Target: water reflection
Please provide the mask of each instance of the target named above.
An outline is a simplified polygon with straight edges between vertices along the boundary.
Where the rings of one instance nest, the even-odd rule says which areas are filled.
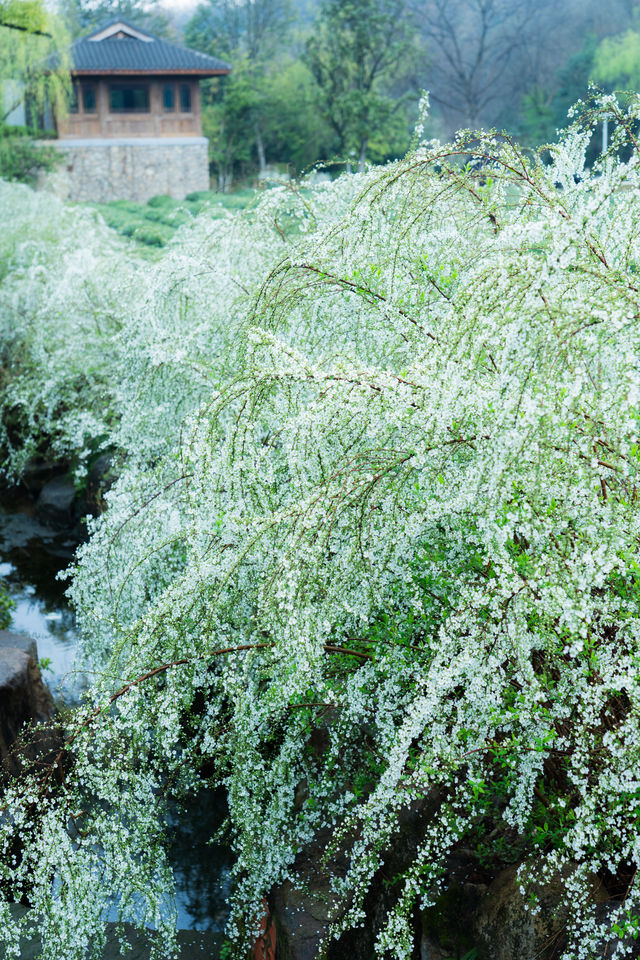
[[[170,847],[169,856],[175,875],[179,928],[199,930],[222,931],[228,914],[226,902],[230,892],[231,879],[230,870],[233,860],[229,846],[222,843],[212,843],[206,842],[217,833],[227,815],[224,791],[203,790],[195,797],[190,799],[182,812],[172,811],[169,822]]]
[[[43,678],[51,690],[56,701],[71,704],[78,702],[85,682],[82,676],[74,671],[74,655],[76,639],[73,616],[68,607],[60,600],[56,603],[48,602],[38,595],[33,584],[24,581],[21,574],[15,566],[7,561],[0,564],[0,579],[7,588],[15,604],[9,629],[14,632],[26,633],[36,640],[39,658],[43,667]]]
[[[73,614],[64,597],[65,584],[57,578],[58,572],[66,568],[77,546],[78,540],[67,531],[49,527],[36,518],[28,506],[20,511],[0,508],[0,580],[8,589],[15,602],[10,630],[27,633],[36,640],[40,660],[49,659],[51,668],[43,671],[43,677],[57,701],[69,705],[79,702],[85,685],[84,676],[73,669],[77,637]],[[171,812],[168,825],[170,861],[174,870],[179,928],[181,932],[181,958],[200,956],[202,951],[211,955],[212,944],[219,944],[227,913],[225,901],[229,894],[232,857],[228,846],[207,842],[219,829],[227,814],[224,792],[206,790]],[[148,957],[147,947],[140,947],[140,955],[134,950],[134,956]],[[21,960],[31,955],[26,948]],[[188,930],[206,932],[189,934]]]
[[[15,604],[9,629],[15,632],[24,632],[36,640],[39,659],[48,665],[43,671],[43,678],[51,690],[56,701],[71,704],[78,702],[85,684],[84,678],[73,670],[75,649],[77,640],[73,615],[64,598],[65,585],[57,578],[58,572],[65,568],[73,555],[78,542],[67,534],[51,528],[25,513],[9,513],[3,510],[0,514],[0,580],[7,589]]]

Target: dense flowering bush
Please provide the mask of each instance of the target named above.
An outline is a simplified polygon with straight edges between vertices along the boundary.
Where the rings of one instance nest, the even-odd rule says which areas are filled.
[[[4,336],[7,432],[14,468],[48,436],[55,450],[82,462],[87,450],[107,444],[120,452],[120,476],[73,567],[71,591],[82,627],[84,653],[97,675],[86,704],[71,721],[64,767],[23,778],[6,789],[0,832],[0,890],[8,900],[27,893],[41,926],[47,960],[99,956],[103,916],[115,900],[122,918],[158,926],[157,956],[171,955],[170,885],[160,829],[166,800],[213,778],[227,787],[237,858],[229,936],[242,957],[259,923],[265,892],[295,871],[295,854],[313,839],[348,850],[350,870],[332,883],[336,917],[327,939],[364,921],[363,900],[410,803],[438,797],[430,828],[395,888],[396,902],[377,941],[381,956],[410,957],[412,909],[435,901],[448,853],[464,841],[490,863],[519,862],[523,882],[563,875],[569,920],[565,960],[601,956],[627,957],[640,912],[635,870],[640,863],[640,512],[638,507],[639,425],[640,211],[635,101],[623,108],[607,98],[597,106],[619,117],[612,150],[591,171],[583,168],[590,116],[582,115],[544,164],[502,137],[462,135],[455,144],[424,143],[404,161],[320,188],[270,191],[255,211],[212,224],[203,217],[184,228],[157,261],[137,260],[96,221],[42,198],[6,185],[3,209],[15,211],[1,241],[8,268],[0,297],[14,311]],[[598,913],[589,899],[595,876],[632,876],[622,897]],[[0,903],[7,956],[15,955],[18,930]]]

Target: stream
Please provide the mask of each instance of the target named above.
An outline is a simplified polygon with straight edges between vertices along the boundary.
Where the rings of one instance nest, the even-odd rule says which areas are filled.
[[[72,706],[80,701],[87,679],[73,667],[77,637],[73,613],[64,599],[65,584],[57,576],[70,562],[78,542],[72,531],[49,526],[38,518],[31,502],[27,499],[0,506],[0,579],[15,602],[10,630],[28,634],[36,640],[43,677],[58,705]],[[169,855],[175,878],[181,960],[206,957],[210,960],[217,960],[227,913],[226,904],[230,886],[231,851],[223,846],[207,844],[206,839],[214,834],[226,815],[224,795],[213,791],[204,791],[189,803],[186,812],[172,816],[169,823]],[[131,933],[132,952],[127,954],[128,960],[146,960],[150,952],[145,944]],[[38,952],[38,943],[24,943],[20,960],[31,960]],[[113,960],[121,954],[111,938],[103,960]],[[15,907],[17,915],[25,908]]]

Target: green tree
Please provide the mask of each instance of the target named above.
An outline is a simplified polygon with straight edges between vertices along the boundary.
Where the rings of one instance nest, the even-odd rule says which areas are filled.
[[[291,56],[280,59],[278,71],[269,71],[265,79],[262,104],[265,148],[267,155],[280,163],[286,163],[293,174],[299,174],[319,161],[328,160],[336,151],[335,135],[325,118],[317,109],[317,95],[315,81],[308,67],[303,61]]]
[[[562,128],[567,125],[567,118],[570,107],[586,95],[590,77],[592,72],[594,56],[597,45],[597,38],[590,33],[585,35],[581,48],[556,73],[556,90],[553,103],[555,114],[556,126]],[[554,135],[555,131],[551,131],[550,136]]]
[[[554,128],[555,114],[553,103],[553,90],[536,84],[522,99],[516,126],[518,134],[528,143],[532,145],[538,145],[547,141],[551,138],[551,133]]]
[[[581,47],[543,83],[534,84],[517,103],[517,108],[507,116],[505,124],[517,137],[530,146],[537,146],[555,139],[557,130],[567,127],[569,108],[579,100],[584,99],[588,92],[588,87],[593,68],[594,55],[598,42],[595,36],[590,33],[585,35]]]
[[[206,0],[197,7],[185,30],[185,39],[187,44],[216,56],[244,55],[254,64],[264,64],[278,52],[286,35],[287,29],[291,21],[291,9],[289,0],[222,0]]]
[[[58,152],[32,142],[32,136],[43,132],[23,126],[26,118],[35,126],[41,126],[44,115],[53,110],[59,115],[65,111],[70,87],[67,56],[63,52],[69,40],[59,19],[49,11],[43,0],[4,0],[0,5],[0,177],[10,180],[31,181],[38,168],[51,169],[60,159]],[[17,117],[24,110],[26,116]]]
[[[245,60],[235,61],[233,74],[220,80],[212,80],[203,85],[202,95],[203,105],[203,131],[209,140],[209,156],[220,190],[226,191],[237,176],[246,173],[252,162],[252,126],[256,105],[256,94]]]
[[[26,97],[37,115],[47,104],[59,110],[64,109],[69,91],[68,59],[63,52],[67,42],[67,37],[59,19],[49,12],[43,0],[4,0],[0,5],[0,123],[4,123]]]
[[[170,32],[168,19],[159,6],[159,0],[59,0],[59,10],[69,31],[74,39],[84,35],[116,17],[120,17],[132,23],[159,35],[166,35]]]
[[[5,585],[0,584],[0,629],[5,630],[10,626],[11,620],[11,612],[15,605],[15,603],[4,586]]]
[[[393,84],[399,80],[403,71],[411,61],[413,46],[410,33],[410,22],[404,0],[324,0],[314,35],[306,44],[306,60],[318,86],[320,106],[336,135],[338,150],[343,153],[357,151],[361,170],[364,165],[369,144],[376,131],[388,125],[402,101],[391,95]]]
[[[205,90],[205,96],[216,108],[208,112],[209,117],[216,116],[219,120],[218,130],[224,130],[226,147],[230,162],[237,165],[239,159],[238,152],[244,153],[246,148],[245,139],[249,138],[254,144],[259,168],[263,172],[267,165],[264,137],[265,82],[277,55],[282,49],[290,23],[290,6],[288,0],[208,0],[199,6],[184,32],[187,45],[199,50],[227,58],[234,64],[234,72],[244,74],[240,79],[232,78],[219,84],[211,84]],[[227,96],[234,102],[225,106],[224,101]]]
[[[336,149],[333,132],[316,108],[316,92],[313,77],[304,63],[290,56],[278,58],[278,70],[266,70],[257,85],[255,74],[247,57],[233,61],[233,73],[219,81],[211,81],[204,90],[203,129],[209,139],[210,159],[221,190],[227,189],[235,178],[248,175],[259,163],[255,130],[256,118],[259,118],[263,154],[277,164],[285,164],[294,175],[305,170],[318,161],[329,158]]]
[[[633,29],[628,29],[623,33],[610,37],[606,37],[600,42],[595,50],[590,78],[599,83],[611,88],[640,90],[640,32]]]

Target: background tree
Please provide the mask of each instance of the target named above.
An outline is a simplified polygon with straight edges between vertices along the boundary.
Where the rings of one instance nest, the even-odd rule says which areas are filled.
[[[42,0],[4,0],[0,5],[0,177],[12,180],[31,180],[38,168],[51,168],[61,156],[53,150],[34,144],[31,139],[33,134],[42,135],[42,131],[26,127],[27,120],[33,128],[44,126],[44,117],[54,111],[59,114],[65,110],[70,87],[67,56],[64,52],[68,38],[58,18],[50,12]]]
[[[217,135],[225,138],[225,154],[230,162],[237,162],[238,158],[229,137],[244,151],[244,138],[250,136],[254,142],[260,171],[264,173],[267,163],[263,131],[264,123],[266,78],[273,66],[274,60],[284,45],[291,19],[291,10],[288,0],[209,0],[199,5],[185,32],[185,42],[191,47],[231,61],[235,73],[227,81],[209,83],[204,89],[204,100],[210,107],[207,116],[217,123]],[[240,127],[234,126],[232,132],[228,122],[232,117],[240,121]],[[237,108],[239,98],[243,105],[239,113]],[[233,103],[224,105],[227,97]]]
[[[586,94],[595,48],[605,38],[628,30],[633,22],[635,0],[613,0],[605,6],[598,0],[564,0],[562,5],[546,0],[413,0],[412,7],[429,59],[419,76],[420,85],[428,88],[449,133],[461,126],[496,126],[504,128],[533,145],[556,137],[556,129],[566,126],[568,106]]]
[[[388,125],[402,101],[391,95],[394,85],[402,84],[402,78],[408,76],[414,53],[411,37],[411,24],[404,0],[324,0],[314,33],[306,47],[306,59],[317,84],[321,109],[335,133],[338,152],[357,151],[361,170],[364,164],[368,145],[376,131]]]
[[[332,156],[335,150],[334,134],[323,115],[317,110],[317,93],[315,81],[306,63],[290,54],[279,57],[278,69],[269,71],[265,79],[262,106],[265,149],[268,156],[287,164],[290,174],[299,175],[319,161],[325,160]]]
[[[537,54],[536,50],[547,33],[542,15],[550,0],[541,0],[534,5],[530,0],[419,0],[414,5],[416,18],[428,47],[430,60],[427,78],[432,97],[441,107],[452,128],[462,125],[475,127],[491,116],[492,108],[512,79],[511,68],[517,64],[517,72],[523,73],[523,64]]]
[[[69,90],[68,59],[63,52],[68,38],[59,20],[49,12],[43,0],[4,0],[0,5],[0,98],[1,102],[0,123],[5,123],[9,117],[24,100],[28,99],[35,113],[41,112],[47,104],[60,110],[64,108]]]
[[[286,33],[291,21],[292,13],[289,0],[205,0],[197,8],[185,31],[185,40],[192,46],[222,57],[230,57],[234,54],[244,54],[254,64],[265,63],[277,53],[286,38]]]
[[[252,127],[256,104],[255,92],[244,60],[235,60],[232,74],[228,77],[210,81],[202,85],[203,132],[209,138],[209,156],[219,189],[224,191],[228,189],[235,178],[249,173],[252,160]]]
[[[169,17],[160,9],[159,0],[59,0],[59,10],[69,31],[74,39],[87,33],[116,17],[121,17],[132,23],[162,36],[171,33]]]
[[[553,69],[548,70],[522,94],[520,100],[516,100],[514,108],[503,112],[504,125],[517,137],[529,146],[537,146],[554,139],[558,130],[567,127],[569,108],[586,95],[591,77],[594,54],[598,40],[591,32],[583,36],[582,46]]]
[[[211,142],[211,160],[221,185],[266,168],[268,161],[301,170],[314,163],[352,154],[378,162],[401,156],[407,149],[412,122],[406,107],[417,100],[419,89],[431,91],[437,130],[447,136],[461,126],[493,126],[506,130],[531,147],[554,139],[557,130],[566,126],[569,106],[586,94],[590,78],[622,87],[631,83],[634,77],[613,76],[626,59],[634,67],[636,0],[611,0],[605,7],[597,0],[464,0],[299,0],[203,0],[186,28],[186,41],[190,46],[229,60],[234,68],[230,77],[206,83],[203,89],[205,132]],[[64,0],[87,5],[91,0]],[[598,50],[598,68],[594,74],[594,59]]]
[[[620,34],[603,38],[594,51],[591,73],[592,79],[611,88],[615,87],[627,89],[640,90],[640,31],[629,29]]]

